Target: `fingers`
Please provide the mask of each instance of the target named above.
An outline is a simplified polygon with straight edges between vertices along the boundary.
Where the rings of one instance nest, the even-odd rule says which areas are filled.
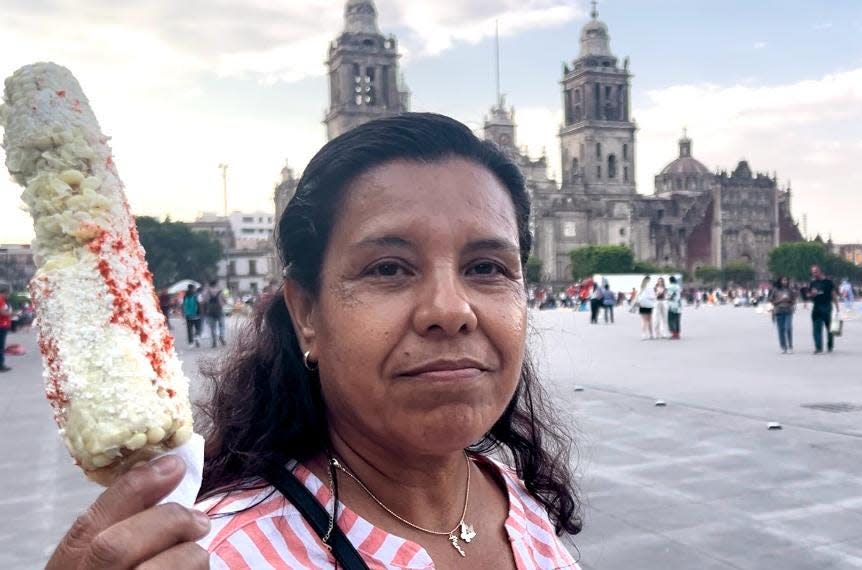
[[[181,568],[185,570],[204,570],[210,568],[209,561],[209,556],[206,550],[194,543],[190,542],[178,545],[135,567],[135,570],[161,570]]]
[[[110,527],[95,537],[83,562],[83,567],[92,570],[134,567],[180,544],[194,541],[204,536],[209,528],[209,519],[205,514],[181,506],[175,503],[169,503],[148,509]],[[173,567],[188,567],[184,564]]]
[[[90,508],[77,519],[70,530],[64,537],[48,564],[47,570],[70,568],[70,562],[79,560],[87,551],[93,538],[113,524],[149,508],[170,492],[179,482],[184,474],[185,466],[181,459],[174,456],[166,456],[134,468],[122,476],[97,499]]]

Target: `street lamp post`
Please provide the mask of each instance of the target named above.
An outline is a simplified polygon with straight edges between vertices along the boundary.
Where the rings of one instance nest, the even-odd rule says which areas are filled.
[[[225,221],[228,225],[228,229],[230,229],[230,225],[227,201],[227,175],[228,163],[220,163],[217,167],[221,170],[223,185],[223,208]],[[229,289],[229,278],[230,274],[229,257],[229,249],[226,244],[224,253],[225,269],[225,289]],[[229,244],[230,239],[226,239],[224,243]]]

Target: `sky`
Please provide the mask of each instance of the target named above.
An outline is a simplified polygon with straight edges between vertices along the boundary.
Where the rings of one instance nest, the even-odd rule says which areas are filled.
[[[329,101],[324,62],[328,45],[342,30],[344,0],[150,0],[143,2],[108,0],[0,0],[0,73],[5,77],[24,64],[49,60],[68,67],[78,78],[112,147],[134,213],[183,220],[224,209],[220,163],[228,163],[228,209],[273,211],[273,190],[286,160],[298,173],[326,140],[322,120]],[[600,0],[599,16],[609,27],[613,54],[631,59],[633,116],[637,124],[637,181],[639,193],[652,194],[654,176],[678,154],[677,141],[685,127],[693,141],[693,155],[711,169],[731,169],[744,158],[754,170],[777,174],[781,186],[793,185],[793,215],[806,221],[809,236],[819,233],[842,244],[862,241],[862,0]],[[381,30],[397,36],[402,55],[401,70],[412,93],[412,110],[447,113],[477,130],[494,99],[494,27],[499,21],[502,88],[516,112],[518,142],[534,157],[546,152],[552,173],[558,175],[562,64],[577,58],[580,29],[590,16],[586,0],[376,0]],[[18,198],[22,188],[0,175],[0,243],[27,243],[32,237],[31,223]]]

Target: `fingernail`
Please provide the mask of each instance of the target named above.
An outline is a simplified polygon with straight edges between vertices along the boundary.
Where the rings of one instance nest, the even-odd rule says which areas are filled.
[[[183,461],[175,455],[168,455],[157,459],[152,462],[151,465],[154,471],[159,475],[166,476],[174,473],[183,467]]]

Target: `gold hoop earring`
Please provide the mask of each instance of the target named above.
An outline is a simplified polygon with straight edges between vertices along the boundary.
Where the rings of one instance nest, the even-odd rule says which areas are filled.
[[[303,363],[307,370],[311,371],[315,371],[317,370],[317,366],[312,366],[309,361],[309,359],[310,351],[307,351],[303,353]]]

